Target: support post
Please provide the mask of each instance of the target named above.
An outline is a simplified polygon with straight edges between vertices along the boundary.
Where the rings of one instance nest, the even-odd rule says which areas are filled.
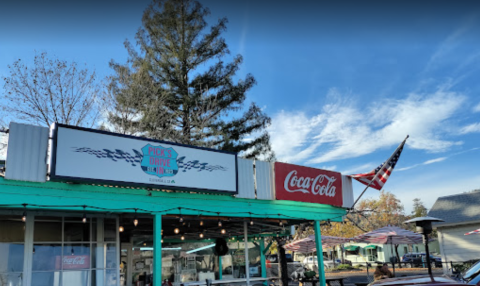
[[[219,259],[218,264],[219,262],[219,280],[222,280],[223,272],[222,274],[223,269],[222,264],[222,256],[219,256],[218,259]]]
[[[261,265],[261,277],[266,278],[267,276],[266,269],[266,265],[265,248],[265,242],[263,236],[260,241],[260,247]]]
[[[320,222],[318,221],[314,221],[315,238],[317,254],[318,269],[319,275],[319,285],[322,286],[326,286],[325,272],[324,267],[323,256],[323,252],[321,239],[321,235]]]
[[[161,242],[162,236],[161,237],[162,221],[162,216],[159,214],[154,214],[154,248],[153,253],[154,251],[153,260],[154,258],[153,265],[153,285],[162,285],[162,246]]]
[[[244,237],[245,255],[245,265],[246,285],[249,286],[250,286],[250,281],[249,266],[248,239],[248,226],[247,221],[244,221]]]

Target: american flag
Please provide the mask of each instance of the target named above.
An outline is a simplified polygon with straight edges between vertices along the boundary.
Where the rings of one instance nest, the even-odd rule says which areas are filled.
[[[367,173],[361,174],[349,175],[353,178],[363,184],[371,187],[380,191],[384,185],[391,174],[400,156],[403,149],[405,143],[408,138],[408,136],[399,146],[391,157],[387,161],[383,163],[375,169]]]
[[[475,234],[479,234],[480,233],[480,229],[478,229],[464,234],[465,235]]]

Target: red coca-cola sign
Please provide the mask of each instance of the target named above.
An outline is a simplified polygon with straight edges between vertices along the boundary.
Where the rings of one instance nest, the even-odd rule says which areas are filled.
[[[63,264],[63,270],[67,270],[80,269],[90,268],[90,256],[88,255],[74,255],[70,256],[63,256],[63,261],[61,260],[61,256],[56,256],[56,269],[61,271],[62,267],[62,262]]]
[[[287,200],[313,203],[326,204],[336,206],[342,206],[343,202],[342,191],[342,182],[341,173],[289,164],[276,162],[275,167],[276,198],[279,200]]]

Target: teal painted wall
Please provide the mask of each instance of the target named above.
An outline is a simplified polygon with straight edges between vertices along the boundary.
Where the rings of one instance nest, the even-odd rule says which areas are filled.
[[[316,220],[324,220],[341,221],[346,209],[326,205],[289,201],[273,201],[250,199],[242,199],[226,195],[204,194],[183,192],[149,191],[145,189],[61,183],[55,182],[39,183],[8,180],[0,177],[0,208],[21,208],[23,204],[28,204],[28,209],[39,208],[58,210],[67,210],[83,211],[82,205],[103,208],[113,212],[133,212],[136,207],[139,213],[145,212],[149,213],[178,214],[178,207],[182,208],[182,215],[217,215],[235,217],[250,217]],[[87,211],[98,211],[103,212],[107,211],[87,207]],[[37,208],[33,205],[42,205]]]

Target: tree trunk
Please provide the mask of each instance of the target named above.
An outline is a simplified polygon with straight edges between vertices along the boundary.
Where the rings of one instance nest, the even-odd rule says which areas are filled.
[[[398,253],[398,249],[399,245],[397,244],[395,244],[395,251],[397,259],[397,261],[399,268],[402,268],[399,255]]]
[[[277,254],[279,262],[279,272],[280,276],[281,286],[288,286],[288,267],[286,259],[286,253],[284,247],[283,249],[284,241],[280,238],[276,238],[277,246]]]

